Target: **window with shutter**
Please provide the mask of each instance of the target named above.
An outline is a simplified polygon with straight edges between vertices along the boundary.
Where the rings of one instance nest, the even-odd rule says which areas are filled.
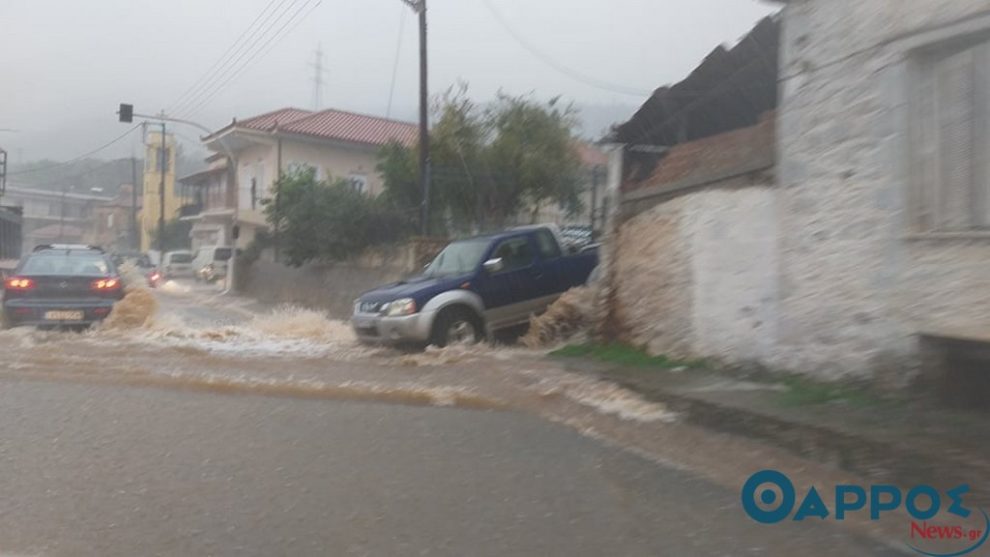
[[[981,43],[951,50],[941,50],[920,57],[913,79],[911,134],[912,201],[916,225],[921,231],[956,232],[990,228],[990,176],[988,156],[990,149],[990,80],[987,65],[990,61],[990,43]]]

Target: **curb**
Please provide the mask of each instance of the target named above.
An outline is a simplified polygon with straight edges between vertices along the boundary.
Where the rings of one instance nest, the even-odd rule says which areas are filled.
[[[597,363],[594,370],[587,369],[586,361],[569,358],[557,358],[568,372],[592,375],[603,381],[608,381],[635,392],[647,400],[662,403],[681,415],[686,423],[718,432],[763,441],[801,457],[816,461],[876,482],[905,486],[934,483],[936,487],[953,487],[965,483],[973,488],[973,502],[990,506],[990,463],[973,461],[967,454],[926,451],[925,447],[911,446],[879,440],[822,426],[786,420],[756,411],[712,402],[637,381],[635,373],[611,373],[617,367]],[[578,360],[585,366],[577,365]]]

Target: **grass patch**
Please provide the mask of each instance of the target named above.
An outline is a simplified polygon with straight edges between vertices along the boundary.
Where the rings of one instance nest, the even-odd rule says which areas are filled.
[[[873,406],[880,403],[879,399],[865,389],[854,385],[838,383],[822,383],[798,376],[788,376],[777,381],[788,389],[779,393],[779,402],[786,406],[798,406],[843,403],[855,406]]]
[[[651,356],[642,350],[621,344],[611,344],[583,343],[585,344],[569,345],[551,352],[551,356],[584,358],[631,367],[648,368],[663,368],[667,369],[679,367],[698,368],[705,367],[705,362],[701,360],[683,360],[673,359],[666,356]]]

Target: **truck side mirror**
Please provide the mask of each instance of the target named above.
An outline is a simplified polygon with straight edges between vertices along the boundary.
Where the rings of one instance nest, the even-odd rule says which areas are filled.
[[[483,268],[489,273],[496,273],[502,270],[504,267],[503,259],[499,257],[497,258],[493,258],[488,260],[483,263]]]

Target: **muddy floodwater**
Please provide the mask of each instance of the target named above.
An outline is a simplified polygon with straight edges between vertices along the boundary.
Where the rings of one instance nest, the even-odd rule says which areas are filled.
[[[97,381],[116,381],[244,392],[255,391],[317,397],[337,397],[498,408],[515,406],[534,396],[536,401],[559,397],[623,419],[643,422],[675,420],[662,405],[649,403],[617,387],[558,370],[546,358],[546,350],[491,344],[410,351],[360,345],[347,322],[330,318],[320,311],[295,307],[262,308],[250,300],[219,294],[215,288],[170,281],[159,289],[131,288],[106,322],[83,332],[17,328],[0,332],[3,370],[22,376]]]
[[[84,332],[50,331],[21,328],[0,331],[0,380],[9,383],[6,392],[32,384],[44,389],[66,386],[114,390],[106,410],[116,417],[118,409],[135,404],[126,393],[162,392],[164,396],[214,397],[217,409],[238,406],[232,401],[258,397],[287,404],[322,404],[331,409],[344,402],[386,407],[454,409],[477,413],[516,414],[564,426],[583,437],[646,460],[662,470],[683,470],[720,488],[728,499],[751,471],[767,467],[801,470],[792,476],[799,482],[801,473],[820,479],[835,472],[813,468],[789,455],[745,439],[714,435],[692,426],[670,408],[587,373],[575,373],[567,363],[547,356],[556,335],[573,333],[589,293],[575,290],[524,341],[509,345],[487,344],[410,352],[359,345],[347,323],[314,310],[292,307],[264,307],[249,299],[221,295],[216,288],[170,281],[157,290],[132,289],[105,323]],[[519,456],[536,449],[525,436],[512,438]],[[176,442],[182,444],[199,439],[199,433],[190,433]],[[89,408],[104,395],[94,394],[83,407]],[[800,548],[812,547],[812,540],[798,540]],[[383,441],[379,438],[368,441],[378,447]],[[865,533],[873,526],[865,524],[858,527]]]

